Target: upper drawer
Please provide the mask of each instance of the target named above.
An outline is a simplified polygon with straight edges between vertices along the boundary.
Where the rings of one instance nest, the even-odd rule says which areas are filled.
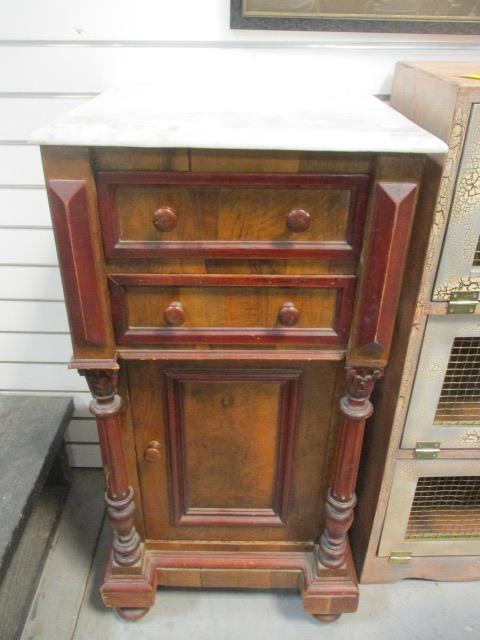
[[[225,174],[135,171],[97,172],[98,199],[106,258],[176,258],[189,257],[232,258],[283,258],[287,257],[329,259],[345,258],[358,256],[361,244],[368,191],[368,175],[265,174]]]

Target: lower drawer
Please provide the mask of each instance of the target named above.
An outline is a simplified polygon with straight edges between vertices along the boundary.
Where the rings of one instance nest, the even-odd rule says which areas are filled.
[[[122,345],[131,344],[191,343],[199,342],[214,343],[283,343],[342,344],[346,342],[352,313],[355,278],[351,276],[332,277],[324,276],[289,277],[285,276],[199,276],[151,274],[117,274],[109,276],[113,321],[117,342]]]

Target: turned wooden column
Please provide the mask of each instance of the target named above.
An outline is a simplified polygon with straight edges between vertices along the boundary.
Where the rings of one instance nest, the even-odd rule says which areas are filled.
[[[334,473],[331,486],[328,491],[325,512],[325,529],[320,541],[319,550],[319,560],[325,567],[336,568],[344,564],[348,531],[353,521],[356,501],[355,489],[366,420],[373,414],[373,406],[369,399],[376,381],[383,375],[382,369],[366,367],[346,367],[346,394],[340,399],[340,407],[343,417],[339,435]]]
[[[388,362],[405,262],[417,195],[417,184],[409,182],[380,181],[374,187],[369,223],[362,256],[363,267],[357,297],[354,326],[347,354],[346,385],[346,392],[339,402],[342,415],[333,479],[327,494],[325,513],[325,529],[319,544],[318,558],[322,565],[329,568],[338,568],[344,563],[347,544],[347,533],[353,521],[356,499],[355,490],[366,419],[374,413],[370,399],[375,383],[383,374],[383,368]]]
[[[106,481],[106,491],[105,495],[108,519],[113,529],[113,558],[118,565],[127,566],[134,564],[140,558],[141,552],[140,538],[134,525],[135,509],[135,503],[133,499],[133,490],[128,481],[128,476],[122,442],[120,410],[122,406],[122,399],[116,394],[117,386],[117,372],[113,370],[79,370],[80,374],[85,376],[94,399],[91,403],[90,410],[96,418],[102,457]]]

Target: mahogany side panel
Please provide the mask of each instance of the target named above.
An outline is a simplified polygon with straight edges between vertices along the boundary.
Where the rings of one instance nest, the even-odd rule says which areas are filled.
[[[288,516],[292,486],[294,443],[297,420],[297,402],[301,370],[257,370],[253,369],[221,370],[180,370],[165,371],[167,400],[167,420],[169,457],[171,470],[173,516],[175,525],[221,526],[226,525],[269,526],[284,526]],[[184,402],[185,387],[190,383],[226,383],[230,385],[231,393],[235,393],[235,385],[243,383],[273,386],[278,388],[278,414],[276,431],[277,449],[275,457],[271,505],[267,507],[257,507],[239,508],[196,506],[189,504],[190,482],[187,466],[188,428]]]
[[[92,237],[89,221],[86,182],[82,180],[48,180],[48,192],[55,235],[71,329],[75,343],[81,345],[104,346],[106,342],[106,331],[102,315],[101,294],[98,285],[98,277],[92,245]]]
[[[387,362],[389,354],[394,326],[395,317],[409,242],[417,194],[417,183],[378,182],[375,189],[371,225],[364,261],[363,278],[358,295],[360,302],[356,313],[358,325],[350,349],[350,363],[354,360],[361,363],[363,359]]]

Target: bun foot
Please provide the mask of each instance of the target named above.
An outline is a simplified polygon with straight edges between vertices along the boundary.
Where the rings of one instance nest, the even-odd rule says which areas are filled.
[[[314,619],[315,618],[319,621],[325,624],[331,623],[337,620],[341,615],[342,614],[313,614]]]
[[[131,622],[139,620],[145,616],[149,610],[149,608],[116,608],[115,610],[118,615],[123,619]]]

